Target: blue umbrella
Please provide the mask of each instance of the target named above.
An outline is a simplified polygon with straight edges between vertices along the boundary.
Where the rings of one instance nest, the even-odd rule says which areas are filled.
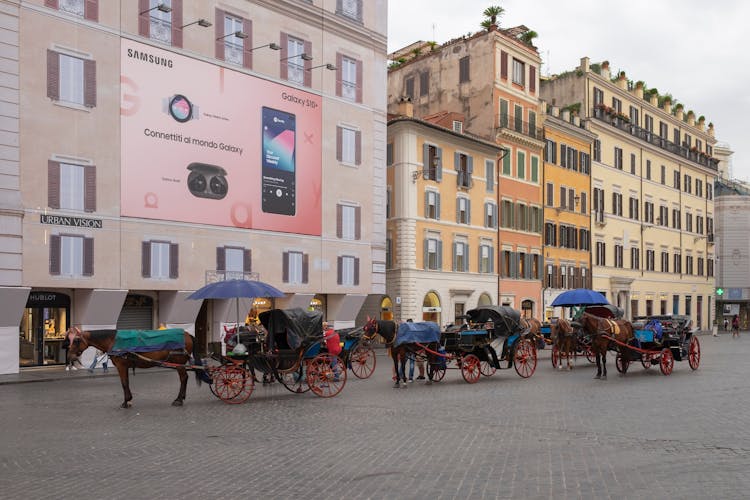
[[[552,303],[551,306],[556,307],[565,307],[589,305],[608,305],[610,304],[604,295],[599,292],[587,289],[574,289],[572,290],[568,290],[558,295]]]
[[[205,299],[253,298],[264,297],[283,297],[284,293],[271,285],[260,281],[232,279],[211,283],[192,293],[188,298],[196,300]]]

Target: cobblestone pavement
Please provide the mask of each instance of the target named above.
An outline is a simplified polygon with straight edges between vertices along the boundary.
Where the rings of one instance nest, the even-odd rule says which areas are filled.
[[[392,389],[386,357],[379,356],[376,374],[366,381],[350,376],[344,391],[332,400],[288,393],[278,385],[257,388],[246,405],[227,405],[213,397],[206,386],[197,388],[191,376],[186,404],[180,408],[169,406],[179,387],[176,374],[166,370],[138,371],[131,379],[135,405],[129,410],[118,409],[122,396],[117,377],[78,377],[46,383],[0,385],[0,497],[25,499],[96,498],[421,498],[722,498],[746,498],[750,487],[749,374],[750,337],[733,338],[701,336],[703,354],[700,369],[693,373],[686,362],[675,363],[674,374],[665,378],[656,367],[646,371],[636,364],[625,377],[619,376],[609,355],[609,381],[593,380],[594,368],[581,359],[573,372],[556,372],[549,362],[549,350],[541,351],[536,374],[525,380],[506,369],[469,386],[457,370],[450,370],[443,382],[428,386],[416,381],[406,389]]]

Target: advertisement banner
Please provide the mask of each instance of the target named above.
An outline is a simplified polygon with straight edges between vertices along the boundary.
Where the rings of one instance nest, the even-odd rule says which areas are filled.
[[[315,235],[321,235],[321,140],[322,100],[319,96],[130,40],[122,39],[121,76],[121,215],[127,216]]]

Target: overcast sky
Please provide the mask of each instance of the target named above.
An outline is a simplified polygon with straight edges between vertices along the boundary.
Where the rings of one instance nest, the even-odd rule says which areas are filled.
[[[592,63],[608,60],[613,71],[624,70],[631,81],[643,80],[649,88],[658,88],[660,94],[669,93],[688,110],[714,124],[717,142],[728,144],[732,151],[732,174],[737,178],[750,181],[750,139],[745,128],[750,119],[750,54],[747,50],[746,23],[750,16],[750,3],[743,0],[632,0],[628,1],[576,0],[507,0],[500,2],[480,0],[388,0],[388,53],[419,40],[443,42],[479,30],[485,8],[493,4],[506,9],[499,22],[501,29],[523,24],[538,33],[535,43],[542,59],[541,74],[545,76],[573,69],[579,65],[581,57],[589,56]]]

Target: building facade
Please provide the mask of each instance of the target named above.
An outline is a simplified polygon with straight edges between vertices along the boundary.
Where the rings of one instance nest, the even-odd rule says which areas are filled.
[[[498,303],[520,309],[525,316],[540,316],[543,312],[541,291],[543,272],[542,237],[543,210],[541,185],[543,149],[544,145],[542,127],[538,114],[539,102],[538,94],[540,57],[532,45],[522,42],[520,36],[526,31],[523,27],[499,30],[494,26],[488,30],[452,40],[442,45],[416,43],[388,57],[395,62],[388,71],[388,108],[393,113],[404,97],[413,103],[415,116],[428,120],[440,119],[450,113],[463,118],[450,124],[452,128],[498,144],[504,151],[498,166],[499,221],[498,270],[501,276]]]
[[[73,0],[0,1],[2,21],[15,38],[4,44],[6,102],[5,129],[16,131],[5,140],[0,247],[4,264],[0,279],[3,313],[0,374],[28,366],[62,362],[61,335],[71,324],[89,328],[152,328],[161,323],[193,331],[201,349],[222,337],[222,323],[244,320],[248,311],[279,307],[317,307],[339,327],[351,326],[367,296],[385,292],[385,95],[386,1],[316,0],[310,2],[250,0],[203,1],[189,0],[90,1]],[[212,280],[247,276],[267,282],[286,293],[278,300],[235,301],[187,301],[189,293]]]
[[[645,92],[643,83],[629,84],[625,73],[611,76],[608,63],[592,64],[584,57],[576,70],[542,81],[541,97],[557,106],[578,106],[582,119],[590,120],[590,129],[597,137],[593,145],[591,175],[591,196],[593,279],[593,288],[604,293],[611,302],[623,308],[628,318],[654,314],[689,314],[698,328],[707,329],[713,321],[715,239],[713,187],[719,162],[713,150],[715,143],[713,124],[706,127],[704,118],[696,119],[692,112],[685,113],[681,104],[673,106],[669,97]]]
[[[383,301],[383,312],[392,311],[391,318],[397,320],[433,321],[441,325],[453,323],[468,310],[478,306],[497,303],[499,283],[495,259],[498,233],[498,199],[496,167],[501,148],[494,143],[427,121],[413,118],[411,102],[404,102],[401,107],[402,114],[392,116],[388,123],[388,143],[387,294]]]

